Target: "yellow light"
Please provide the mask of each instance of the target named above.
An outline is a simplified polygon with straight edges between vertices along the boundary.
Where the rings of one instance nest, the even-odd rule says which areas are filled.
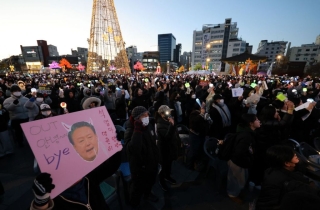
[[[280,58],[283,56],[279,55],[277,57],[278,59],[282,59]]]
[[[207,58],[207,62],[211,61],[209,60],[211,59]]]
[[[207,43],[206,48],[210,48],[210,44],[208,44]]]

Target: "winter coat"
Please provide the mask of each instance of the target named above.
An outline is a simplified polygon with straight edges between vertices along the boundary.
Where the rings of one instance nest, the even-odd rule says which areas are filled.
[[[264,180],[261,187],[261,191],[256,204],[256,210],[266,210],[279,209],[280,204],[281,200],[285,194],[292,192],[311,193],[315,195],[320,195],[320,191],[313,187],[309,186],[309,179],[303,176],[302,172],[294,171],[290,171],[283,168],[280,169],[270,168],[265,171]]]
[[[104,103],[107,109],[110,110],[114,110],[116,109],[116,105],[115,104],[116,98],[115,93],[110,93],[109,95],[108,91],[105,91],[104,96]]]
[[[146,96],[144,95],[140,95],[142,96],[135,96],[132,100],[130,107],[130,110],[132,110],[136,107],[138,106],[142,106],[146,108],[147,110],[148,108],[148,101]]]
[[[24,105],[29,99],[23,96],[22,96],[18,99],[19,103],[17,104],[12,103],[16,100],[16,98],[12,96],[8,98],[3,102],[3,104],[4,108],[9,111],[10,118],[11,120],[24,119],[28,119],[28,111],[24,106]]]
[[[291,124],[293,119],[293,115],[291,114],[286,113],[283,118],[279,121],[275,119],[262,122],[261,128],[259,129],[260,137],[261,135],[260,143],[264,143],[266,149],[285,140],[287,138],[288,128],[289,128]]]
[[[69,113],[71,113],[76,112],[80,110],[79,103],[79,102],[75,97],[71,98],[70,99],[69,95],[67,95],[66,100],[67,108]]]
[[[45,100],[44,101],[40,103],[41,102],[37,102],[35,98],[31,98],[26,102],[24,106],[28,111],[29,121],[33,121],[38,114],[39,114],[40,110],[40,105],[43,104],[51,104],[52,102],[52,100],[48,97],[43,99]]]
[[[1,110],[0,108],[0,132],[6,131],[8,129],[9,115],[8,111],[6,109],[2,108]]]
[[[92,171],[85,177],[86,181],[86,186],[87,188],[86,193],[90,192],[89,193],[88,197],[88,203],[92,210],[109,209],[101,192],[100,187],[100,183],[102,182],[116,172],[121,162],[121,154],[122,153],[118,152],[115,154],[99,166]],[[67,199],[60,194],[52,200],[50,207],[47,210],[55,209],[60,210],[88,210],[86,204],[82,204],[74,200]],[[33,207],[33,201],[30,210],[35,210]]]
[[[232,154],[230,159],[231,159],[233,163],[242,168],[249,168],[253,167],[256,144],[256,140],[257,136],[255,132],[250,128],[241,124],[239,124],[237,128],[237,133],[234,145]]]
[[[178,146],[181,141],[177,132],[176,126],[172,125],[169,121],[164,120],[162,117],[158,117],[156,121],[157,141],[158,139],[157,145],[159,149],[160,153],[161,161],[162,161],[166,160],[171,161],[176,159],[178,154]]]
[[[151,125],[144,127],[140,121],[135,121],[133,134],[130,141],[126,145],[127,152],[129,159],[130,170],[132,174],[136,177],[156,174],[158,166],[159,160],[159,152],[156,143],[155,138],[155,134],[154,130],[149,127]]]
[[[209,123],[200,115],[200,111],[196,110],[195,110],[191,112],[189,118],[189,128],[191,132],[202,137],[205,137],[207,133]]]
[[[126,119],[126,115],[127,109],[126,111],[127,103],[126,105],[125,95],[120,96],[122,97],[116,99],[115,104],[116,113],[118,118],[122,119]]]

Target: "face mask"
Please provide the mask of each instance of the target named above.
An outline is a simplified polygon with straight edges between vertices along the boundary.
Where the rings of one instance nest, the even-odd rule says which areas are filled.
[[[196,95],[192,95],[191,98],[194,99],[196,98]]]
[[[121,89],[124,87],[122,86],[118,87]]]
[[[20,97],[21,96],[21,92],[15,92],[12,94],[16,97]]]
[[[46,116],[46,117],[50,115],[51,115],[51,111],[42,111],[42,113],[41,111],[42,115]]]
[[[149,117],[145,117],[141,119],[143,126],[147,126],[149,123]]]
[[[41,103],[42,101],[43,103],[43,98],[36,98],[36,101]]]

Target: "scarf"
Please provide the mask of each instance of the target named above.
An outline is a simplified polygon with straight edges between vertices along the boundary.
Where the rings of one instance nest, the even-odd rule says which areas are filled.
[[[225,104],[221,107],[220,105],[217,105],[213,103],[212,106],[212,107],[216,108],[216,109],[219,113],[222,119],[223,127],[227,127],[231,125],[231,116],[230,112],[228,108]]]

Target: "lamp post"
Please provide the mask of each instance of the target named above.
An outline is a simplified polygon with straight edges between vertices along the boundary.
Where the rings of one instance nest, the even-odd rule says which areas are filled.
[[[209,68],[209,63],[210,59],[208,58],[206,59],[207,63],[207,71]]]
[[[207,69],[206,70],[210,69],[209,68],[208,62],[210,61],[209,54],[211,45],[210,47],[210,44],[207,44],[206,46],[207,56],[207,60],[206,58],[207,64]]]
[[[170,72],[170,63],[171,62],[167,61],[167,74],[171,73]]]

